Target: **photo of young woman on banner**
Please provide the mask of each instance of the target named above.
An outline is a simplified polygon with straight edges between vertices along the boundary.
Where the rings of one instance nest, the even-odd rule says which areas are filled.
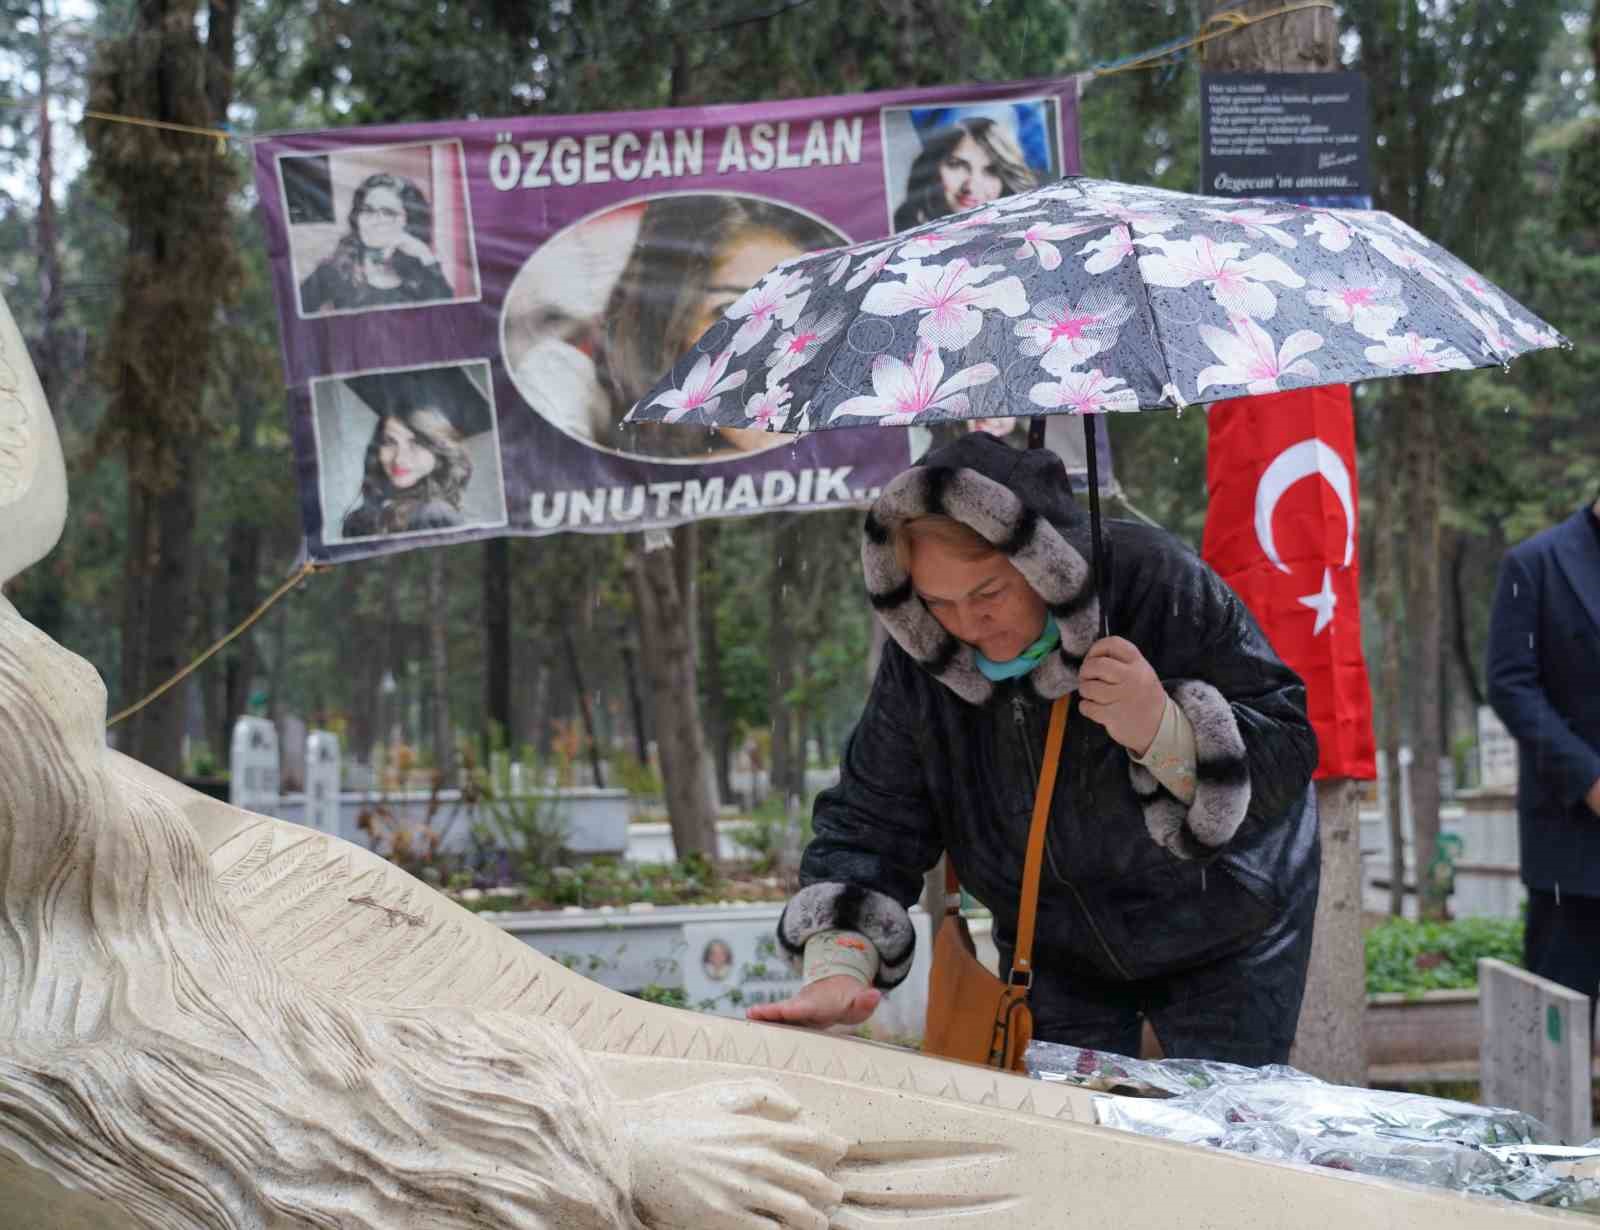
[[[298,285],[298,312],[305,317],[476,300],[480,292],[460,141],[439,141],[417,145],[348,149],[323,155],[281,158],[278,163],[279,181],[289,222],[289,250]]]
[[[367,373],[315,382],[314,398],[325,542],[504,526],[506,505],[499,463],[496,420],[486,361],[465,364]]]
[[[845,239],[832,227],[796,209],[756,197],[727,194],[682,194],[619,205],[556,235],[527,261],[507,292],[504,316],[505,358],[515,386],[534,411],[569,435],[602,448],[651,458],[700,460],[787,443],[789,438],[766,432],[697,431],[688,427],[621,424],[628,409],[713,322],[773,266],[802,252],[840,245]]]

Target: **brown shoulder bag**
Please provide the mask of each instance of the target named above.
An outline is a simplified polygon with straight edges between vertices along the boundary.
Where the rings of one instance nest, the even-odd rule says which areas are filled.
[[[1032,1034],[1032,1014],[1026,1001],[1033,977],[1031,956],[1045,835],[1066,723],[1069,696],[1055,700],[1051,711],[1045,753],[1037,787],[1024,868],[1015,948],[1009,982],[993,976],[978,959],[967,923],[959,913],[960,886],[953,864],[946,855],[946,910],[934,944],[923,1049],[927,1054],[1021,1072],[1023,1054]]]

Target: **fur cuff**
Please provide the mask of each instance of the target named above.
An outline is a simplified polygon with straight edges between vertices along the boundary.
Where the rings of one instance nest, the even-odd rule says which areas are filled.
[[[1096,638],[1099,615],[1087,561],[1049,521],[1027,508],[1011,489],[972,470],[919,465],[902,473],[883,490],[866,517],[862,550],[863,571],[871,602],[890,634],[912,658],[969,703],[980,704],[989,699],[994,686],[978,671],[973,649],[947,633],[922,604],[895,555],[892,532],[896,525],[920,516],[942,513],[970,526],[1006,556],[1056,616],[1062,644],[1029,673],[1028,679],[1041,698],[1054,699],[1076,689],[1081,661]]]
[[[1229,702],[1211,684],[1185,679],[1167,683],[1168,692],[1190,722],[1196,736],[1196,791],[1193,803],[1187,807],[1167,791],[1146,768],[1130,761],[1130,779],[1142,807],[1150,837],[1179,857],[1188,859],[1212,854],[1232,838],[1247,813],[1251,795],[1249,772],[1243,741]]]
[[[822,882],[805,887],[789,900],[778,923],[777,937],[784,949],[792,955],[802,955],[807,941],[816,934],[832,930],[855,931],[871,941],[879,954],[879,966],[874,986],[887,991],[902,982],[910,971],[916,935],[906,910],[887,895],[861,886],[834,882]]]

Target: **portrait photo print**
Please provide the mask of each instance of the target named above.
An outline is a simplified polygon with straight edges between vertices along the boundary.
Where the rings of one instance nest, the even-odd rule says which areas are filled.
[[[490,365],[486,359],[454,364],[370,371],[313,380],[311,393],[319,476],[323,542],[330,544],[398,536],[496,528],[508,522]]]
[[[284,154],[276,160],[300,318],[307,318],[479,300],[480,283],[461,141],[452,139],[416,144],[346,149],[322,154]]]
[[[950,214],[961,212],[1057,179],[1061,176],[1060,123],[1057,100],[1050,98],[883,109],[880,113],[885,179],[890,228],[897,231]]]
[[[781,445],[790,439],[769,431],[701,428],[674,424],[623,424],[623,417],[667,370],[713,327],[728,328],[717,319],[778,262],[845,242],[839,230],[800,208],[750,195],[726,193],[679,193],[624,201],[567,227],[538,248],[522,266],[506,294],[502,316],[502,349],[514,387],[534,414],[589,447],[655,460],[697,464]],[[773,321],[770,330],[775,338],[792,322]],[[770,320],[763,314],[751,327]]]

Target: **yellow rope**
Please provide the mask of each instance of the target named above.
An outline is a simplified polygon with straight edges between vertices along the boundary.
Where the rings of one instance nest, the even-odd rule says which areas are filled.
[[[86,109],[83,113],[85,119],[92,119],[129,124],[216,138],[218,155],[225,153],[227,140],[248,140],[237,135],[221,129],[200,127],[178,123]]]
[[[110,717],[107,722],[108,727],[115,725],[148,705],[184,679],[205,662],[259,620],[272,606],[313,572],[324,571],[331,566],[308,562],[293,574],[247,618],[241,624],[212,645],[185,667],[142,699]]]
[[[1259,22],[1298,11],[1315,8],[1335,9],[1334,0],[1300,0],[1268,12],[1250,16],[1231,11],[1214,14],[1202,26],[1200,32],[1188,39],[1174,45],[1164,46],[1124,64],[1092,70],[1092,75],[1098,77],[1153,66],[1180,52],[1203,44],[1215,38],[1234,33]],[[1221,29],[1209,30],[1212,25],[1221,25]]]

